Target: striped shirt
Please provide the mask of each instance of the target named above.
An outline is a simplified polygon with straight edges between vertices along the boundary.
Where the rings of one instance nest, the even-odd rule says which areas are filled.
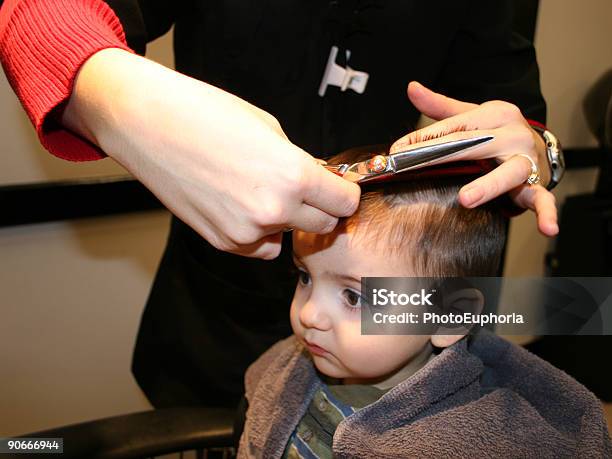
[[[286,459],[297,459],[332,458],[333,454],[332,450],[333,436],[336,429],[340,422],[360,409],[378,400],[387,391],[366,385],[327,385],[323,384],[311,401],[305,414],[292,434],[288,442],[282,457]]]

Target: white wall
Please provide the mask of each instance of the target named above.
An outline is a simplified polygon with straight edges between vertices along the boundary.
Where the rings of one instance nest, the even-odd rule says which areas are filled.
[[[597,145],[595,139],[587,128],[582,108],[582,100],[593,83],[606,71],[612,67],[612,2],[608,0],[540,0],[540,6],[535,43],[541,70],[541,81],[543,93],[548,104],[548,127],[557,134],[565,147],[580,147]],[[505,273],[510,276],[542,274],[543,270],[542,259],[551,241],[537,233],[534,218],[528,213],[514,219],[511,226]],[[593,191],[598,173],[594,170],[585,169],[568,172],[562,183],[553,191],[560,205],[566,195]]]
[[[550,107],[548,119],[548,126],[560,135],[565,146],[579,146],[596,145],[595,139],[588,130],[582,110],[582,100],[595,80],[612,67],[612,2],[608,0],[541,0],[537,33],[535,42],[542,71],[542,89]]]
[[[54,426],[127,412],[148,409],[149,405],[138,389],[130,373],[131,352],[142,309],[162,250],[168,222],[168,212],[151,212],[117,218],[99,218],[68,223],[53,223],[0,229],[0,294],[0,437],[39,430]]]
[[[163,211],[148,214],[11,228],[0,231],[0,436],[17,434],[67,423],[143,409],[148,406],[129,374],[129,362],[139,317],[166,237],[168,216]],[[612,3],[608,0],[542,0],[536,45],[542,69],[542,87],[549,104],[549,125],[567,146],[592,145],[594,141],[586,129],[580,103],[589,85],[612,64]],[[27,120],[3,79],[0,84],[0,184],[50,180],[73,177],[124,173],[110,160],[76,165],[53,158],[39,147]],[[542,270],[542,260],[549,240],[537,234],[532,214],[526,214],[512,223],[506,270],[509,275],[539,274]],[[571,172],[556,192],[559,197],[592,188],[596,174],[589,170]],[[150,56],[170,64],[170,40],[166,36],[153,46]]]
[[[149,405],[130,374],[131,353],[142,310],[165,243],[170,215],[165,210],[116,217],[87,219],[78,221],[23,226],[0,229],[0,437],[9,436],[112,415],[149,409]],[[77,164],[54,158],[40,147],[33,129],[8,84],[2,79],[0,88],[0,185],[122,174],[127,173],[110,159]],[[146,55],[168,66],[172,65],[170,35],[150,45]]]

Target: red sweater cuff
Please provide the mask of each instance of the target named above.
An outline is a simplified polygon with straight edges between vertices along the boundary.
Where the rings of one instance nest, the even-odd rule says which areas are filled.
[[[6,0],[0,10],[0,61],[12,86],[36,129],[40,140],[44,147],[56,156],[73,161],[93,160],[106,157],[99,148],[60,125],[54,115],[71,94],[74,80],[82,64],[97,51],[113,47],[131,51],[127,45],[121,24],[110,7],[99,0]]]
[[[528,124],[533,127],[537,127],[541,129],[545,130],[547,129],[545,125],[542,123],[538,121],[530,119],[527,119]]]

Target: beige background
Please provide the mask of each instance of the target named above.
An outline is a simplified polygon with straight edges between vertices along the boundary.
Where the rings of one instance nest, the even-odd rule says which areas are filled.
[[[0,437],[96,418],[149,408],[133,381],[129,369],[130,356],[139,319],[166,238],[168,215],[164,211],[133,215],[0,229]],[[592,82],[612,65],[612,3],[608,0],[542,0],[536,45],[541,66],[543,91],[549,104],[549,127],[558,134],[566,146],[594,145],[594,140],[587,130],[581,110],[581,100]],[[123,170],[109,159],[93,163],[74,164],[56,159],[41,149],[26,118],[4,78],[0,75],[0,184],[56,180],[67,178],[123,174]],[[549,241],[536,233],[533,215],[524,215],[512,223],[506,274],[525,275],[541,273],[543,257]],[[571,172],[556,193],[561,201],[566,194],[591,190],[596,176],[593,170]],[[171,64],[170,37],[164,37],[149,48],[149,56],[167,65]]]

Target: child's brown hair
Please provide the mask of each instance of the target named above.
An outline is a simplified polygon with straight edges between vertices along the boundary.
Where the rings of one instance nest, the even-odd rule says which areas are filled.
[[[363,187],[360,205],[355,215],[342,220],[339,224],[352,229],[356,238],[381,250],[385,250],[394,255],[409,250],[411,267],[420,276],[494,276],[498,274],[506,236],[507,220],[496,201],[472,209],[462,208],[457,199],[459,189],[474,179],[475,175],[449,176],[439,175],[435,177],[425,178],[419,177],[419,172],[404,177],[406,180],[367,185]],[[365,147],[345,151],[328,160],[328,164],[352,163],[364,160],[382,152],[380,147]]]

